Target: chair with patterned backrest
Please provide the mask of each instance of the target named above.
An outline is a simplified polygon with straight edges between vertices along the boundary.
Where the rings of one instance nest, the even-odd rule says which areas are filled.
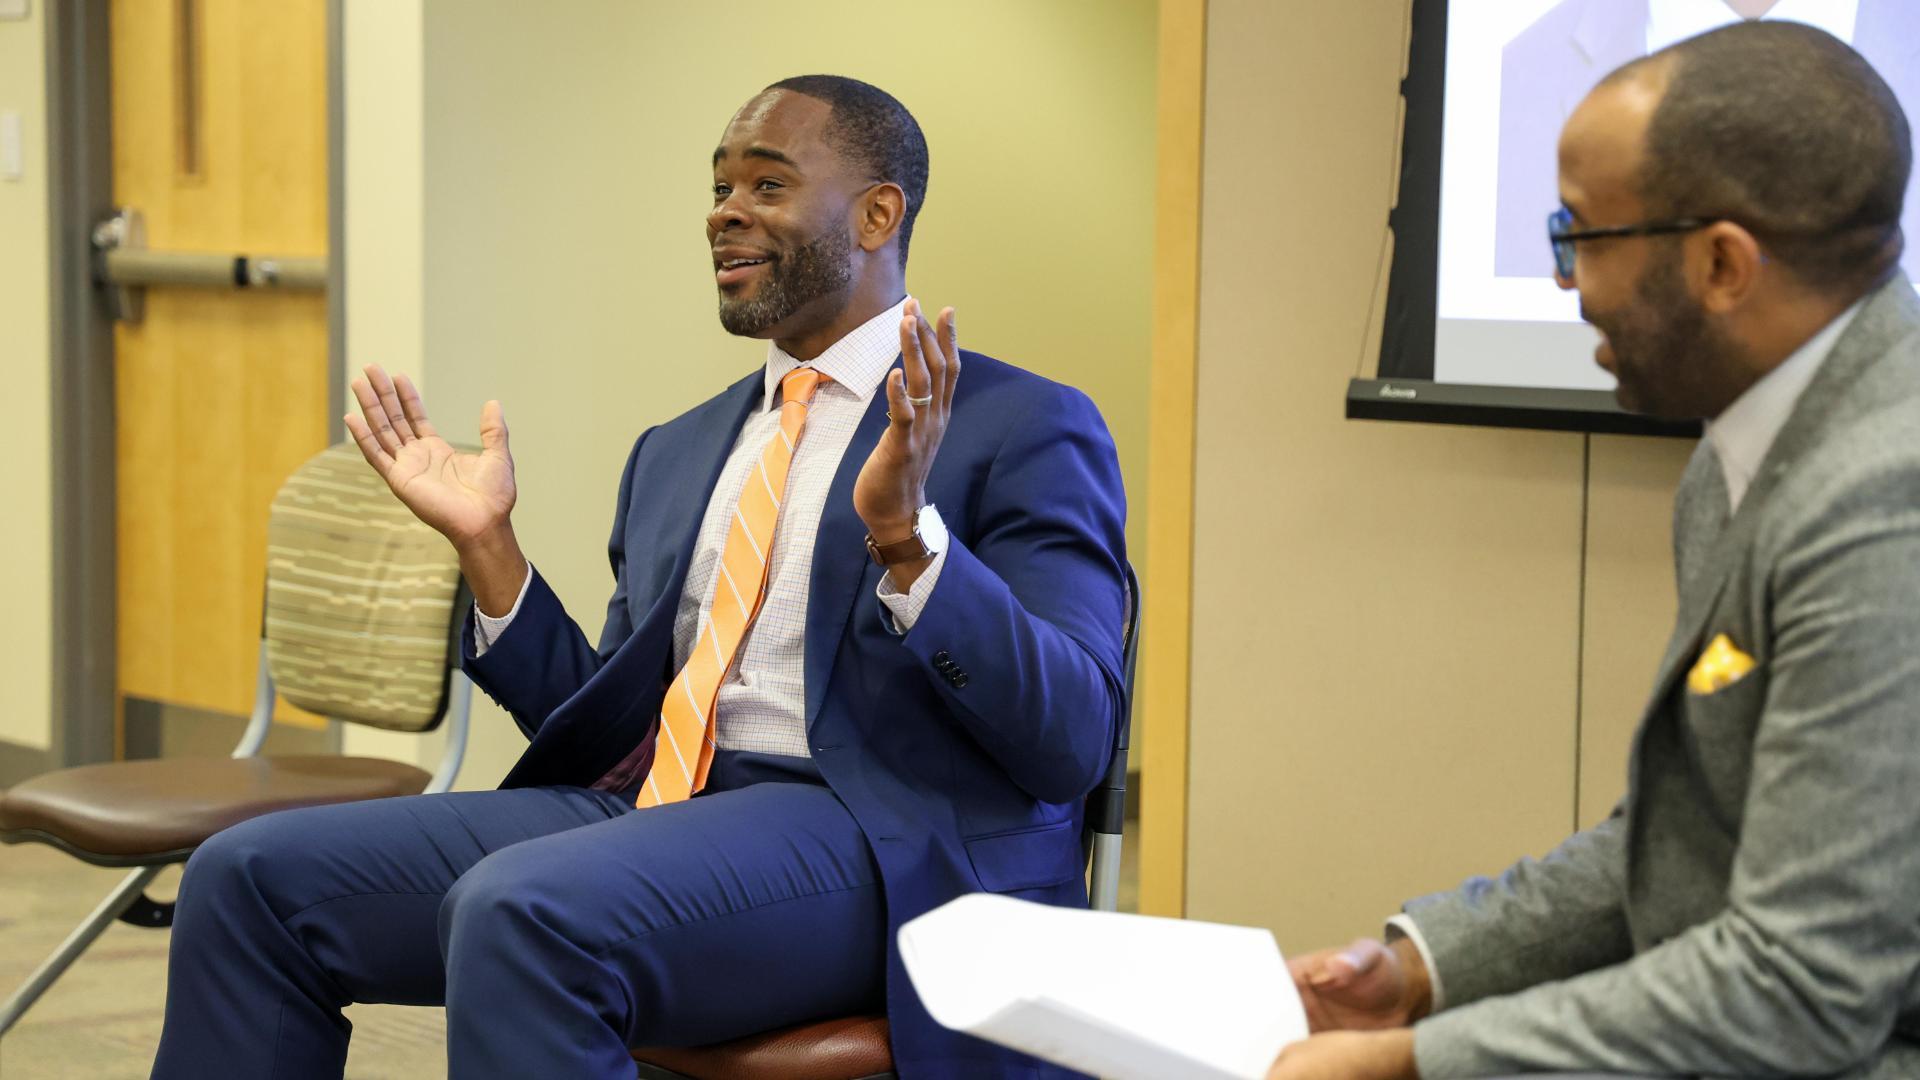
[[[203,841],[224,828],[272,811],[450,789],[465,750],[472,687],[460,669],[457,635],[467,603],[456,556],[446,540],[413,517],[348,442],[309,458],[282,486],[270,507],[264,606],[254,706],[249,723],[229,758],[182,758],[116,762],[55,770],[0,792],[0,843],[44,842],[96,866],[136,868],[0,1008],[0,1033],[4,1033],[115,919],[146,927],[171,926],[173,903],[150,900],[145,889],[164,867],[185,861]],[[259,756],[273,720],[277,695],[319,715],[388,730],[425,733],[450,717],[446,750],[434,774],[393,760],[335,755]]]
[[[860,1016],[805,1024],[708,1046],[688,1048],[645,1048],[633,1050],[639,1080],[894,1080],[888,1022],[884,1016]],[[1083,847],[1089,867],[1090,907],[1104,912],[1117,910],[1122,852],[1131,709],[1140,612],[1139,586],[1132,566],[1124,566],[1127,605],[1123,633],[1123,721],[1115,726],[1113,749],[1104,779],[1087,798]]]

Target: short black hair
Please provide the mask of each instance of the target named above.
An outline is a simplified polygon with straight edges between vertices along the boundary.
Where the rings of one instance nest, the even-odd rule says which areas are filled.
[[[767,87],[767,91],[786,90],[822,101],[832,107],[826,136],[848,160],[866,168],[873,180],[895,183],[905,195],[905,208],[898,235],[901,265],[905,265],[915,219],[925,199],[929,175],[929,157],[926,142],[916,119],[897,99],[873,85],[848,77],[832,75],[804,75],[781,80]]]
[[[1666,78],[1664,91],[1648,126],[1640,195],[1653,216],[1725,218],[1751,230],[1771,254],[1812,289],[1825,292],[1863,292],[1893,269],[1902,251],[1901,215],[1911,167],[1911,135],[1906,115],[1885,81],[1852,47],[1820,29],[1788,21],[1743,21],[1683,41],[1615,71],[1608,83],[1642,75]]]

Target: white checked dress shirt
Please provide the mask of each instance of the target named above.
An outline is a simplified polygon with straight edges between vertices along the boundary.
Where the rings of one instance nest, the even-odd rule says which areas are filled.
[[[815,393],[788,474],[785,498],[776,525],[765,600],[720,688],[715,709],[715,740],[718,748],[808,757],[805,723],[804,636],[815,539],[829,489],[857,427],[899,353],[899,328],[906,298],[849,333],[810,363],[826,377]],[[801,363],[770,342],[762,402],[743,424],[705,511],[677,611],[674,630],[675,670],[684,664],[708,617],[728,525],[762,447],[779,429],[778,394],[782,378]],[[912,627],[932,592],[945,558],[943,551],[905,594],[892,589],[890,576],[883,575],[877,594],[891,618],[890,628],[903,634]],[[496,619],[476,610],[476,654],[496,642],[518,612],[526,586],[508,614]],[[839,556],[868,558],[864,550]]]

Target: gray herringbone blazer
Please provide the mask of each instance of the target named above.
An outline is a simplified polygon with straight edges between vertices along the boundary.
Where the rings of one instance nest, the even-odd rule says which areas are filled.
[[[1871,295],[1801,397],[1730,521],[1718,463],[1704,441],[1681,482],[1674,519],[1679,615],[1634,742],[1626,795],[1611,819],[1570,839],[1548,856],[1406,906],[1432,952],[1450,1007],[1416,1027],[1417,1060],[1426,1079],[1549,1070],[1748,1077],[1837,1075],[1920,1077],[1920,301],[1900,275]],[[1689,693],[1685,676],[1706,643],[1723,632],[1757,664],[1747,676],[1708,696]]]

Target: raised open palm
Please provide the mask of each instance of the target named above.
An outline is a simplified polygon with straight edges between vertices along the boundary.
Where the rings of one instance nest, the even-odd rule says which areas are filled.
[[[951,416],[952,400],[961,366],[954,308],[948,307],[939,314],[937,326],[927,321],[916,299],[907,300],[900,327],[902,367],[890,373],[884,388],[888,398],[888,424],[857,477],[853,492],[854,509],[877,538],[887,543],[905,538],[918,509],[925,503],[925,484]]]
[[[417,390],[404,374],[392,379],[377,365],[368,365],[365,378],[355,380],[352,387],[362,414],[345,417],[346,426],[369,463],[416,516],[458,546],[479,539],[507,522],[517,497],[506,426],[498,401],[488,401],[483,408],[480,423],[481,450],[477,453],[460,451],[441,438],[429,420]]]

